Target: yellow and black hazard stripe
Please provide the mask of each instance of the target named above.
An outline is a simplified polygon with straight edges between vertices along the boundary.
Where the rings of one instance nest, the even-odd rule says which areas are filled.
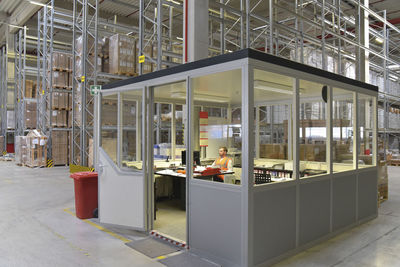
[[[3,151],[2,153],[4,156],[7,155],[7,151]]]
[[[94,172],[95,170],[94,168],[90,167],[83,166],[71,164],[69,165],[70,169],[70,173],[83,172]]]
[[[52,168],[54,165],[53,160],[52,159],[48,159],[47,162],[47,166],[48,168]]]

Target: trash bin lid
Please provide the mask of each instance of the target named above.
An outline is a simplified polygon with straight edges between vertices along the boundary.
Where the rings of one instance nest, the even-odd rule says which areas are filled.
[[[96,178],[98,177],[98,173],[96,172],[78,172],[71,174],[70,177],[76,180],[78,180],[90,178]]]

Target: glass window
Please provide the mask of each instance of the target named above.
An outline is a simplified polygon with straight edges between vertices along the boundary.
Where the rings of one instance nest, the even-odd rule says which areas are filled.
[[[102,97],[101,114],[101,147],[117,165],[117,130],[118,108],[118,94],[111,94],[113,95],[104,96]]]
[[[181,157],[182,153],[185,149],[184,139],[185,117],[184,111],[186,108],[186,82],[180,81],[175,83],[167,84],[154,87],[154,102],[153,106],[154,124],[154,131],[153,135],[154,145],[154,165],[158,168],[168,168],[171,166],[178,166],[182,164]]]
[[[363,94],[358,94],[358,109],[359,131],[359,141],[358,145],[359,161],[359,167],[365,167],[373,165],[373,155],[377,152],[373,151],[373,147],[374,139],[373,141],[374,125],[374,111],[373,113],[374,106],[373,102],[375,97]]]
[[[255,134],[254,180],[256,185],[274,182],[280,182],[290,180],[294,178],[293,171],[293,158],[292,153],[293,149],[292,136],[292,122],[293,82],[292,77],[255,69],[254,72],[254,90],[255,122],[254,124]]]
[[[337,88],[333,88],[333,100],[332,107],[333,119],[332,123],[333,127],[332,146],[333,162],[333,171],[336,172],[346,171],[354,169],[353,162],[353,146],[354,138],[353,140],[354,108],[354,93],[347,90]]]
[[[121,167],[127,167],[133,169],[142,170],[142,157],[141,153],[142,149],[141,133],[142,127],[142,90],[134,90],[127,92],[121,93],[122,115],[122,134],[121,157]]]
[[[301,177],[306,177],[318,175],[322,175],[327,173],[327,165],[326,158],[327,153],[326,149],[327,135],[326,120],[328,119],[326,110],[327,106],[327,95],[328,87],[323,84],[308,81],[304,80],[300,80],[299,86],[300,100],[300,110],[299,117],[300,121],[299,130],[299,149],[300,171]]]
[[[196,168],[194,174],[194,178],[217,182],[221,182],[233,184],[240,184],[241,176],[242,130],[241,110],[242,104],[242,96],[241,69],[212,74],[192,79],[193,101],[194,101],[193,128],[193,147],[195,152],[194,157]]]

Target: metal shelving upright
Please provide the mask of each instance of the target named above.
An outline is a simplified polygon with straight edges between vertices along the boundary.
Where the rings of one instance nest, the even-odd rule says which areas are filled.
[[[0,66],[1,64],[0,73],[0,102],[1,124],[1,135],[4,136],[4,141],[3,145],[5,151],[6,150],[7,138],[7,98],[8,84],[7,77],[8,79],[7,68],[7,64],[8,60],[6,46],[4,46],[0,48]],[[1,153],[3,152],[2,150]]]

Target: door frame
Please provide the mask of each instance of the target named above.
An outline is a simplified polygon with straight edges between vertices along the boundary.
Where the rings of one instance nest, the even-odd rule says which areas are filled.
[[[154,121],[154,106],[155,102],[154,93],[154,89],[157,87],[173,83],[185,82],[186,97],[185,101],[186,109],[182,110],[187,113],[187,120],[184,129],[184,139],[186,151],[192,151],[192,143],[187,141],[189,140],[189,129],[192,122],[192,118],[189,118],[189,113],[191,117],[193,112],[188,112],[192,105],[188,100],[191,95],[188,89],[190,85],[190,77],[187,76],[183,79],[177,80],[154,84],[145,87],[146,94],[147,120],[149,122],[146,127],[147,132],[142,135],[146,138],[147,150],[147,164],[148,162],[147,171],[147,199],[148,203],[147,207],[148,217],[147,215],[148,225],[148,231],[156,230],[154,227],[155,204],[154,187],[155,182],[154,177]],[[186,209],[186,238],[185,243],[189,246],[189,211],[190,207],[189,202],[189,185],[191,174],[191,172],[187,172],[186,183],[185,182],[186,198],[185,203]],[[187,168],[192,166],[191,161],[192,156],[188,153],[186,153]]]

